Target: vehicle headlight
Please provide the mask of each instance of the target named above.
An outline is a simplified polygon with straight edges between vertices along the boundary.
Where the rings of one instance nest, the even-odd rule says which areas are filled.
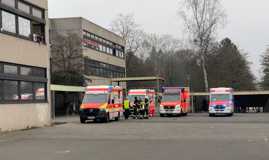
[[[175,109],[178,110],[182,109],[181,108],[181,106],[180,105],[176,105]]]
[[[230,110],[233,108],[230,106],[226,106],[227,109]]]
[[[83,104],[81,104],[80,107],[81,111],[83,108],[84,110],[86,106]]]

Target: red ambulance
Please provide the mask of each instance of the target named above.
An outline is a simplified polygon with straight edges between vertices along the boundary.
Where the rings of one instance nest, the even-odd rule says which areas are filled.
[[[168,116],[176,116],[187,115],[190,109],[189,106],[189,101],[190,97],[189,92],[189,88],[185,87],[164,87],[163,90],[163,94],[159,112],[161,117]]]

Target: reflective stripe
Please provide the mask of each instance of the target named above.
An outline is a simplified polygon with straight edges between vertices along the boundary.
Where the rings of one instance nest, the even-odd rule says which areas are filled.
[[[129,100],[125,100],[124,103],[124,109],[129,109],[130,101]]]

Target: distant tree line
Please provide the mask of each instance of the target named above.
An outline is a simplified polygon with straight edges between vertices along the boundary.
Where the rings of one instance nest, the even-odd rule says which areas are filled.
[[[133,53],[127,54],[127,59],[131,58],[132,60],[127,65],[127,76],[133,77],[134,76],[160,76],[164,77],[166,81],[164,85],[169,86],[190,86],[193,91],[204,91],[203,75],[202,70],[200,66],[200,62],[194,50],[186,49],[181,49],[174,52],[165,52],[161,49],[157,50],[154,46],[149,53],[147,58],[141,58]],[[247,60],[246,55],[240,52],[235,44],[233,44],[231,40],[226,38],[219,43],[215,43],[215,45],[205,57],[205,65],[207,69],[208,73],[208,81],[209,87],[232,87],[236,90],[256,90],[255,79],[249,68],[249,63]]]
[[[231,39],[226,38],[219,42],[216,42],[213,37],[213,27],[210,33],[206,33],[198,30],[199,33],[194,34],[193,36],[197,35],[199,38],[196,42],[192,42],[187,47],[179,40],[167,35],[150,34],[143,32],[135,22],[133,15],[121,15],[112,23],[111,30],[128,39],[129,35],[127,31],[123,36],[121,29],[126,28],[130,31],[130,36],[132,40],[138,42],[133,46],[128,44],[127,55],[126,53],[127,77],[142,76],[161,76],[165,78],[165,86],[190,86],[193,91],[205,91],[212,87],[232,87],[236,90],[256,90],[255,78],[250,69],[246,54],[239,50],[237,46],[233,43]],[[216,20],[220,20],[223,15],[223,12],[216,17],[213,23],[199,21],[201,25],[210,27],[217,25]],[[205,1],[201,0],[195,0],[190,4],[186,1],[190,5],[197,5],[196,1]],[[219,7],[217,1],[210,7]],[[139,33],[137,39],[132,32]],[[119,27],[119,25],[124,25],[124,27]],[[132,31],[133,26],[135,26],[134,31]],[[204,34],[208,36],[200,37],[198,36],[204,36]],[[203,45],[196,45],[196,43],[201,44]],[[200,5],[193,7],[201,7]],[[207,41],[203,39],[207,37]],[[125,23],[126,20],[129,23]],[[117,24],[116,27],[113,25]]]
[[[262,56],[262,68],[263,76],[260,84],[261,88],[265,90],[269,90],[269,49],[268,47]]]

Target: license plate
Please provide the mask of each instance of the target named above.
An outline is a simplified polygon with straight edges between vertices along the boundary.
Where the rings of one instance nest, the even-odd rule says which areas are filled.
[[[96,119],[95,118],[94,116],[88,116],[87,119],[92,120]]]

